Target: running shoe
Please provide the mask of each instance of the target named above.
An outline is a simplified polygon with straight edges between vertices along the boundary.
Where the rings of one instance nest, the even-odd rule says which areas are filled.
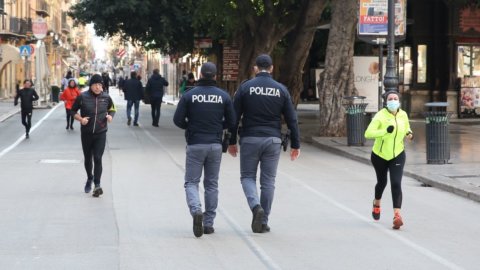
[[[90,193],[90,192],[92,189],[92,181],[91,179],[87,179],[87,181],[84,188],[85,193]]]
[[[93,192],[92,196],[94,197],[98,197],[103,194],[103,191],[101,187],[100,186],[96,186],[93,191]]]
[[[270,232],[270,226],[269,228],[268,224],[262,224],[262,233]]]
[[[378,220],[380,219],[381,207],[376,205],[374,204],[376,203],[373,203],[372,216],[374,220]]]
[[[393,229],[399,230],[402,225],[403,225],[403,221],[401,215],[397,213],[398,214],[395,214],[393,221]]]

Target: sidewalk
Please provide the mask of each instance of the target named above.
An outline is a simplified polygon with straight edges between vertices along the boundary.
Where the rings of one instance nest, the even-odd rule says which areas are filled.
[[[415,135],[414,142],[405,142],[407,159],[404,175],[411,177],[427,185],[460,195],[480,203],[480,169],[478,165],[480,161],[480,120],[453,120],[450,126],[450,159],[449,164],[441,165],[435,165],[427,164],[426,157],[425,122],[421,119],[411,119],[411,126]],[[318,137],[319,104],[299,104],[298,109],[299,123],[302,141],[311,143],[322,149],[370,165],[370,157],[373,140],[367,140],[365,146],[357,147],[347,145],[347,137]],[[374,173],[372,168],[372,178]]]
[[[13,103],[13,99],[1,99],[0,102],[0,123],[4,121],[19,112],[20,112],[20,105],[14,106]]]

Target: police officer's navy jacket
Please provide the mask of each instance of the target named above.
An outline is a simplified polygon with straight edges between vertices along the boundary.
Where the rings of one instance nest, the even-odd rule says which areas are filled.
[[[116,111],[115,106],[110,96],[106,93],[102,92],[98,95],[96,95],[90,90],[84,92],[76,98],[75,102],[72,107],[71,112],[73,117],[79,109],[81,117],[89,117],[88,125],[81,125],[81,132],[84,133],[98,134],[107,131],[107,120],[106,116],[110,115],[113,117]]]
[[[18,99],[22,100],[21,101],[21,109],[25,111],[31,111],[33,108],[33,101],[35,101],[39,99],[39,97],[35,90],[32,88],[24,88],[17,91],[14,101],[14,104],[17,105],[18,103]]]
[[[197,86],[183,95],[178,104],[173,120],[176,126],[186,130],[186,136],[187,144],[202,144],[221,143],[222,139],[223,129],[232,128],[235,124],[235,114],[230,96],[223,90],[217,87],[214,80],[200,79]]]
[[[234,105],[237,117],[236,126],[230,130],[232,135],[230,141],[231,145],[236,144],[237,140],[237,131],[240,119],[241,117],[242,125],[240,136],[245,137],[281,137],[281,132],[282,114],[284,117],[287,125],[291,132],[291,148],[297,149],[300,147],[297,117],[288,91],[285,86],[274,80],[268,72],[259,72],[256,77],[241,84],[234,97]]]

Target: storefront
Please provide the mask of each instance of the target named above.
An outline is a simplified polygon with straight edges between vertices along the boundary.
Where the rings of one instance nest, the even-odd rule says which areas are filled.
[[[459,102],[459,117],[480,117],[480,8],[472,5],[458,8],[455,27],[455,31],[457,35],[456,44],[456,73],[457,83],[460,89]]]
[[[429,0],[410,0],[407,5],[408,27],[406,40],[397,46],[397,70],[399,77],[399,89],[405,96],[404,102],[408,104],[408,111],[411,116],[422,116],[425,109],[424,104],[433,101],[446,101],[450,104],[446,111],[452,112],[454,117],[480,117],[480,9],[472,3],[466,3]]]

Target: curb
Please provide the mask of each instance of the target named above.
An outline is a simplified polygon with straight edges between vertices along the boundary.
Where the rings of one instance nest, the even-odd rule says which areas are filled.
[[[420,174],[414,171],[415,168],[409,168],[405,165],[404,172],[405,176],[412,178],[428,186],[431,186],[466,198],[480,203],[480,187],[476,187],[465,183],[458,182],[448,177],[440,175],[424,174]],[[355,149],[359,149],[359,147],[352,146],[349,148],[353,151],[348,151],[334,146],[337,144],[343,146],[333,140],[336,138],[330,138],[329,143],[319,141],[319,137],[311,137],[304,140],[304,141],[313,145],[321,149],[337,155],[369,165],[371,165],[369,157],[358,153]]]
[[[0,115],[0,123],[3,122],[16,114],[20,112],[20,108],[16,108],[14,109],[13,109],[2,115]]]

